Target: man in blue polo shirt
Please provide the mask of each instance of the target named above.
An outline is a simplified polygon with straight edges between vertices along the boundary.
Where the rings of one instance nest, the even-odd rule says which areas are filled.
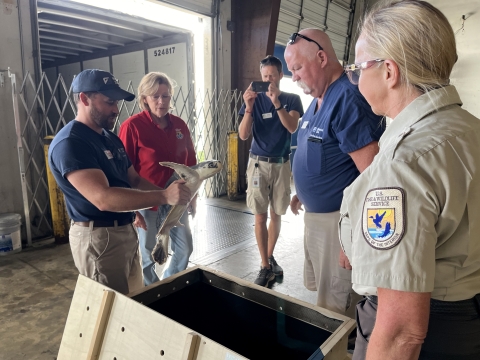
[[[247,205],[255,215],[255,234],[261,257],[262,264],[255,283],[262,286],[266,286],[278,276],[283,275],[283,270],[272,255],[281,229],[281,215],[285,214],[290,201],[290,164],[289,157],[290,153],[291,135],[298,128],[298,120],[303,114],[303,109],[299,95],[283,92],[279,90],[280,81],[283,76],[281,60],[273,56],[268,56],[260,62],[260,72],[263,81],[270,82],[268,91],[264,93],[253,92],[251,84],[243,95],[244,103],[239,113],[243,117],[239,127],[239,135],[242,140],[246,140],[253,131],[253,139],[250,151],[250,159],[247,169],[248,188],[247,193]],[[266,225],[270,203],[270,223],[268,229]]]
[[[124,294],[137,290],[143,286],[142,269],[140,265],[137,234],[133,226],[133,210],[148,208],[162,204],[186,204],[190,199],[190,192],[183,181],[173,183],[165,191],[138,176],[127,156],[121,140],[110,131],[114,126],[118,113],[117,102],[123,99],[130,101],[134,99],[135,95],[121,89],[113,75],[106,71],[89,69],[81,72],[73,81],[72,88],[78,111],[76,119],[71,121],[56,135],[49,148],[49,165],[58,184],[65,196],[68,214],[71,220],[69,239],[75,264],[81,274],[86,276]]]
[[[382,118],[373,114],[370,107],[358,90],[357,86],[350,83],[339,62],[329,38],[324,32],[318,29],[306,29],[292,35],[285,51],[285,59],[293,75],[292,79],[308,94],[312,95],[314,99],[302,119],[298,134],[298,142],[293,169],[293,175],[297,193],[291,200],[291,210],[297,215],[303,203],[306,211],[304,218],[305,227],[304,244],[305,249],[304,284],[310,290],[317,291],[317,305],[354,318],[356,301],[361,298],[352,290],[351,277],[351,268],[340,246],[338,235],[339,212],[344,190],[373,160],[378,151],[378,141],[385,128]]]

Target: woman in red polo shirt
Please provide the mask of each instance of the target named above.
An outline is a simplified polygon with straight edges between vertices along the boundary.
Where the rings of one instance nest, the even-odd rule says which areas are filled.
[[[173,162],[189,166],[196,165],[196,155],[190,133],[185,122],[177,116],[170,114],[173,91],[172,81],[166,74],[158,72],[150,72],[142,78],[138,88],[138,98],[139,106],[143,111],[129,118],[121,125],[119,135],[125,146],[126,151],[135,169],[140,175],[156,185],[163,188],[174,171],[158,164],[162,161]],[[160,226],[167,214],[157,214],[157,208],[137,211],[142,216],[138,216],[135,224],[138,228],[145,286],[159,280],[155,272],[151,253],[156,243],[156,235]],[[180,220],[184,227],[174,227],[170,232],[172,255],[166,265],[162,275],[162,279],[185,269],[193,249],[192,236],[188,220],[188,211],[194,214],[196,205],[194,198]]]

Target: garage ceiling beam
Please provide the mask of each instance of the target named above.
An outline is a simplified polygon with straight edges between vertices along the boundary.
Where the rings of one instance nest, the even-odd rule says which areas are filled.
[[[111,36],[123,38],[134,41],[138,42],[142,42],[144,40],[136,38],[117,34],[112,32],[109,32],[90,27],[86,27],[70,23],[52,20],[41,18],[39,16],[38,21],[40,23],[50,24],[60,26],[77,29],[91,32],[95,33],[99,33]]]
[[[41,49],[42,53],[45,51],[51,52],[64,54],[77,56],[80,54],[77,52],[72,52],[63,50],[51,49],[43,47],[46,45],[46,44],[42,43],[42,47]],[[56,45],[51,44],[47,44],[49,46],[54,46]]]
[[[93,51],[92,50],[75,47],[63,45],[51,43],[43,42],[41,42],[41,46],[52,46],[58,48],[63,48],[70,49],[83,52],[93,53]]]
[[[102,19],[97,19],[90,17],[81,15],[77,13],[76,14],[68,12],[46,8],[40,6],[38,9],[38,13],[45,13],[57,15],[65,17],[77,19],[81,20],[110,26],[126,30],[131,31],[142,33],[151,36],[151,32],[140,30],[132,27],[121,25],[115,22]]]
[[[103,46],[91,44],[92,43],[85,43],[83,42],[70,40],[56,37],[52,37],[43,35],[39,35],[40,39],[44,39],[51,40],[55,41],[62,42],[72,43],[89,47],[97,48],[107,50],[108,48]]]
[[[55,59],[50,58],[43,56],[41,57],[42,61],[55,61]]]
[[[39,31],[46,32],[55,33],[69,36],[83,38],[92,40],[92,37],[87,36],[69,32],[67,31],[62,31],[58,30],[46,29],[41,27],[40,26]],[[95,41],[105,42],[108,43],[120,46],[125,46],[125,44],[123,43],[116,42],[109,40],[104,39],[97,37],[95,37]]]
[[[41,54],[46,56],[49,57],[57,58],[61,58],[65,59],[66,57],[66,56],[50,53],[46,50],[42,49],[41,52]]]

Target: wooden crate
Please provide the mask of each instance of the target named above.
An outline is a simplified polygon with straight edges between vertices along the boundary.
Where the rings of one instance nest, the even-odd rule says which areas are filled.
[[[57,360],[72,359],[111,359],[204,360],[279,359],[345,360],[348,334],[355,328],[355,321],[347,317],[301,301],[229,275],[198,266],[186,270],[167,279],[125,296],[87,278],[79,276],[66,324]]]

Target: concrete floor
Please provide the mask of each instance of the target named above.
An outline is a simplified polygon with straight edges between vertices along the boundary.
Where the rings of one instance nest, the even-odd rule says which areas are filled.
[[[78,274],[73,262],[69,245],[58,245],[53,244],[24,250],[19,253],[0,257],[0,337],[1,343],[0,360],[34,359],[49,360],[56,359]],[[278,262],[284,269],[285,275],[271,286],[274,290],[311,303],[315,303],[315,293],[305,289],[303,285],[303,215],[295,217],[288,209],[286,216],[282,217],[282,230],[274,254]],[[254,230],[252,224],[251,237],[243,248],[224,257],[203,265],[253,282],[259,270],[260,258],[254,236]],[[199,203],[199,210],[212,206],[249,213],[243,201],[232,202],[225,199],[208,199]]]

